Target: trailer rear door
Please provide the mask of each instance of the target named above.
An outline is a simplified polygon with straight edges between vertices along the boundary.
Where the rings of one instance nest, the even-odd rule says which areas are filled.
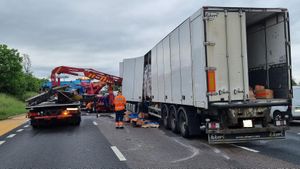
[[[222,101],[241,100],[246,99],[248,92],[248,74],[247,59],[246,38],[246,34],[245,13],[243,12],[210,11],[205,11],[205,18],[204,16],[205,23],[206,35],[206,39],[205,43],[207,52],[207,69],[215,73],[207,76],[214,76],[212,81],[208,80],[208,86],[215,86],[214,91],[209,92],[209,101]]]

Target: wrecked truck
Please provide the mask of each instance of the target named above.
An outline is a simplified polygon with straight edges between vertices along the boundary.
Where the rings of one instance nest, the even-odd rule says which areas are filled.
[[[185,137],[202,133],[207,133],[209,144],[233,143],[257,140],[285,139],[285,132],[288,128],[285,116],[278,117],[272,122],[270,118],[270,107],[275,106],[287,106],[291,104],[292,95],[291,74],[291,51],[289,17],[288,10],[283,8],[258,8],[236,7],[202,7],[178,26],[143,56],[135,58],[125,59],[120,64],[120,76],[123,77],[122,91],[128,102],[127,109],[134,112],[145,111],[154,116],[161,118],[164,127]],[[263,86],[274,93],[272,98],[261,98],[251,99],[249,95],[252,87],[254,89],[257,84]]]

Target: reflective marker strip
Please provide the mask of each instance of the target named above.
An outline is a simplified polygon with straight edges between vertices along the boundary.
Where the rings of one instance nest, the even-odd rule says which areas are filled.
[[[215,70],[209,70],[207,71],[208,83],[208,92],[216,92],[216,83],[215,74]]]
[[[20,129],[15,132],[21,132],[25,129]]]
[[[116,146],[111,146],[111,148],[119,159],[121,161],[126,161],[126,159]]]
[[[7,136],[7,138],[11,138],[15,136],[17,134],[9,134],[11,135]]]
[[[249,151],[257,153],[260,151],[256,150],[255,150],[247,147],[235,145],[234,144],[230,144],[235,147],[236,147]]]
[[[0,145],[4,144],[6,142],[4,141],[0,141]]]

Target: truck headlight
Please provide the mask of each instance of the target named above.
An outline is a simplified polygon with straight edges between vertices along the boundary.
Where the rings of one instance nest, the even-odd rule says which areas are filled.
[[[65,110],[70,111],[76,111],[80,109],[76,108],[68,108]]]

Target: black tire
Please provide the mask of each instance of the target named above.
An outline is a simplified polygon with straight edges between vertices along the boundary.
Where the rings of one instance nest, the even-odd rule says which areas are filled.
[[[77,126],[79,126],[81,122],[81,117],[80,116],[78,117],[73,117],[72,121],[72,125]]]
[[[176,111],[176,107],[172,105],[170,108],[169,115],[170,113],[170,127],[173,133],[178,133],[178,125],[176,115],[177,115]]]
[[[190,136],[189,130],[188,117],[186,111],[183,109],[179,109],[179,129],[181,136],[185,138],[189,138]]]
[[[36,120],[31,120],[30,122],[33,129],[38,129],[40,126],[38,121]]]
[[[170,129],[170,124],[169,111],[167,106],[165,105],[163,105],[162,112],[162,121],[163,125],[165,128],[166,129]]]

